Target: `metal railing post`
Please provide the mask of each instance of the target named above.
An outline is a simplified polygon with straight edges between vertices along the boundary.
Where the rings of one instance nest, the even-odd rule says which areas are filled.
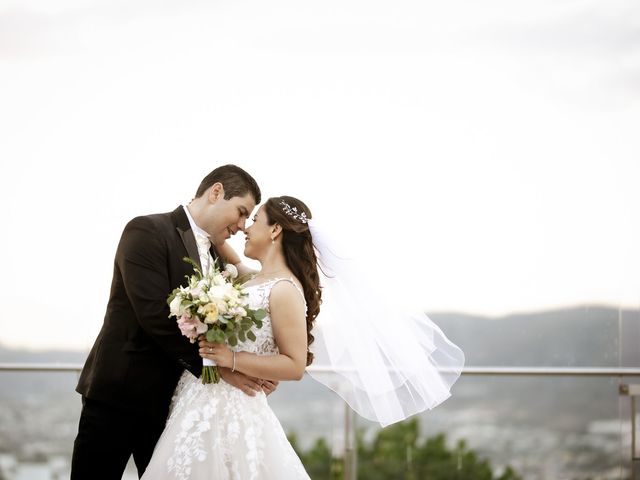
[[[631,480],[640,480],[640,455],[637,448],[637,397],[640,396],[640,385],[636,384],[631,385],[627,384],[620,384],[619,391],[621,395],[629,396],[631,405],[631,467],[632,471]]]
[[[355,421],[355,414],[348,404],[345,401],[344,448],[344,452],[343,456],[344,462],[344,480],[357,480],[357,447]]]

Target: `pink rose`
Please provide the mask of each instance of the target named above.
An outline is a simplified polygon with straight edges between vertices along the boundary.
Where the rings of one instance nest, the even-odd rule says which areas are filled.
[[[194,343],[197,338],[200,334],[206,333],[208,329],[207,325],[201,322],[197,317],[193,317],[183,314],[177,321],[177,322],[182,334],[183,335],[190,339],[190,343]]]
[[[208,326],[200,321],[200,319],[196,318],[195,317],[195,322],[196,334],[198,335],[206,333],[208,329]]]

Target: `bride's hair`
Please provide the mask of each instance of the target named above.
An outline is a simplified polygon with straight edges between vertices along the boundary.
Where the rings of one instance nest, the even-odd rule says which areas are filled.
[[[282,243],[284,256],[288,267],[302,284],[305,299],[307,306],[306,322],[307,326],[307,338],[308,346],[312,344],[314,340],[311,330],[315,319],[320,311],[321,297],[321,290],[317,259],[307,221],[312,217],[309,209],[302,201],[290,196],[270,197],[264,205],[267,220],[269,225],[279,224],[283,229],[282,233],[283,237]],[[313,362],[313,354],[307,349],[307,366]]]

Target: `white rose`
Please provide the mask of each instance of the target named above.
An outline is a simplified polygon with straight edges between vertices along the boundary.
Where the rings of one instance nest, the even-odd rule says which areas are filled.
[[[233,280],[234,279],[238,277],[238,271],[236,267],[232,264],[228,264],[225,266],[225,270],[228,274],[228,277]]]
[[[235,307],[229,312],[233,315],[242,318],[247,316],[247,312],[244,308],[240,307]]]
[[[215,302],[220,314],[223,315],[227,313],[228,311],[227,303],[224,300],[220,299],[221,300],[216,300]]]
[[[183,312],[181,307],[182,299],[179,295],[176,295],[169,305],[171,314],[177,316],[177,317],[181,316]]]
[[[212,300],[214,299],[217,300],[221,300],[225,298],[225,290],[224,286],[218,285],[216,285],[211,287],[209,291],[209,295]]]
[[[225,295],[228,300],[232,301],[237,303],[240,297],[240,294],[237,289],[230,285],[227,286],[229,287],[225,289]]]

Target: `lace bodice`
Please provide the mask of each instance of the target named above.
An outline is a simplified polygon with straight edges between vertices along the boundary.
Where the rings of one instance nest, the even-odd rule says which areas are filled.
[[[300,288],[292,279],[286,278],[276,278],[260,284],[251,285],[245,288],[248,294],[249,306],[252,309],[262,309],[266,310],[267,314],[263,320],[263,324],[262,328],[253,330],[256,336],[256,342],[249,341],[243,342],[231,349],[237,351],[245,351],[261,355],[270,355],[279,354],[278,349],[274,338],[270,314],[269,301],[271,290],[276,283],[283,281],[290,283],[296,287],[304,299],[304,295]]]

